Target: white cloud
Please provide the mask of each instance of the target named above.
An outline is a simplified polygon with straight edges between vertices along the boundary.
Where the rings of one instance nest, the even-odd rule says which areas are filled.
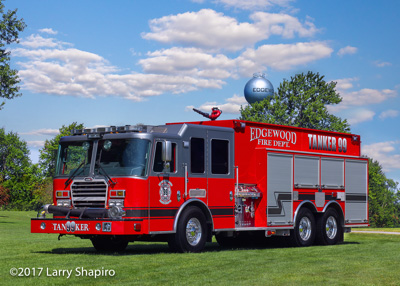
[[[341,57],[345,55],[349,55],[357,53],[358,49],[358,48],[350,46],[346,46],[346,47],[340,49],[337,54],[338,55]]]
[[[109,64],[105,59],[98,55],[72,48],[66,49],[39,49],[33,50],[20,48],[13,51],[14,55],[20,57],[26,57],[28,61],[18,63],[21,67],[19,74],[23,82],[23,87],[37,93],[44,93],[58,95],[68,95],[94,98],[97,96],[119,96],[136,101],[140,101],[149,96],[156,96],[167,92],[176,93],[182,93],[195,90],[202,88],[221,88],[224,82],[217,78],[212,78],[208,79],[181,74],[177,75],[171,74],[143,74],[139,73],[123,74],[117,74],[118,70]]]
[[[28,146],[31,148],[43,148],[44,146],[45,141],[27,141]]]
[[[337,90],[341,90],[342,91],[353,88],[353,82],[360,80],[357,78],[347,78],[345,79],[341,79],[335,80],[333,81],[337,83],[336,88]]]
[[[130,52],[132,55],[133,56],[141,56],[143,55],[139,52],[136,52],[134,48],[132,48],[131,47]]]
[[[290,7],[290,3],[294,1],[295,0],[245,0],[247,1],[239,0],[215,0],[216,3],[220,3],[226,6],[227,7],[239,8],[239,9],[255,11],[261,11],[268,10],[276,6],[286,8]]]
[[[200,110],[207,113],[210,113],[213,107],[219,107],[219,109],[221,109],[223,113],[238,114],[240,113],[240,107],[243,106],[243,107],[247,105],[247,103],[244,97],[245,96],[240,96],[236,94],[234,94],[232,98],[225,99],[225,103],[219,103],[215,101],[211,102],[207,102],[196,108]],[[186,109],[187,111],[191,110],[195,107],[193,106],[187,106]]]
[[[42,28],[44,29],[40,29],[39,32],[48,34],[55,35],[59,33],[51,28]]]
[[[345,79],[333,80],[337,83],[336,90],[342,98],[342,102],[340,104],[327,106],[328,110],[331,112],[337,112],[353,107],[368,106],[366,105],[378,104],[383,102],[390,98],[397,97],[397,91],[392,89],[383,89],[381,90],[366,88],[354,91],[349,91],[354,87],[354,83],[358,81],[358,78],[347,78]]]
[[[55,136],[59,134],[59,130],[57,129],[37,129],[39,130],[34,130],[27,132],[23,132],[20,134],[31,135],[44,135]]]
[[[330,56],[332,49],[325,43],[316,42],[278,45],[264,45],[255,50],[250,48],[236,58],[230,58],[223,54],[215,54],[196,48],[182,48],[176,47],[147,53],[147,57],[138,62],[145,73],[121,74],[117,68],[109,64],[107,60],[96,54],[69,47],[70,44],[51,39],[47,40],[40,36],[34,35],[28,37],[23,48],[17,48],[13,50],[13,55],[24,59],[19,63],[19,74],[24,88],[37,93],[94,98],[98,96],[118,96],[136,101],[140,101],[150,96],[156,96],[165,93],[184,93],[205,88],[221,88],[225,84],[224,79],[237,78],[239,71],[241,75],[250,76],[255,70],[264,71],[269,67],[279,70],[285,70],[317,60],[321,58]],[[39,43],[33,44],[35,38],[39,39]]]
[[[291,16],[287,14],[277,14],[262,12],[254,12],[250,17],[255,23],[254,25],[258,27],[260,31],[263,31],[265,39],[267,39],[272,35],[278,35],[284,38],[293,38],[296,34],[300,37],[311,37],[316,34],[319,30],[315,26],[310,20],[310,18],[303,24],[295,17]]]
[[[389,62],[386,62],[378,60],[379,61],[376,61],[373,63],[375,66],[380,68],[390,66],[393,64]]]
[[[383,111],[379,116],[379,118],[383,120],[383,119],[390,118],[394,118],[398,116],[400,112],[397,110],[385,110],[387,111]]]
[[[20,45],[24,46],[24,47],[33,49],[42,48],[62,48],[65,46],[72,46],[72,44],[60,41],[54,38],[47,38],[37,34],[31,34],[31,35],[24,39],[20,40]]]
[[[388,89],[379,90],[373,89],[365,88],[357,91],[341,93],[343,99],[342,104],[349,106],[358,106],[381,103],[389,98],[395,97],[398,93],[394,90]]]
[[[235,69],[235,61],[222,54],[213,55],[208,53],[205,53],[198,49],[194,48],[181,48],[175,47],[170,49],[157,51],[148,54],[148,58],[140,60],[139,63],[146,73],[169,74],[173,75],[180,74],[195,76],[203,78],[208,78],[221,79],[231,77],[233,72]]]
[[[268,39],[272,35],[279,35],[285,38],[293,38],[296,34],[301,37],[308,37],[313,35],[318,31],[312,22],[307,21],[303,24],[296,18],[292,16],[284,14],[276,14],[261,12],[253,13],[250,17],[255,23],[244,22],[240,24],[236,19],[210,9],[203,9],[197,12],[190,12],[174,15],[165,16],[161,18],[150,20],[150,26],[151,32],[142,34],[143,39],[154,40],[162,43],[171,44],[179,44],[191,47],[195,47],[214,51],[224,49],[230,51],[237,51],[246,47],[250,47],[259,41]]]
[[[250,76],[256,71],[264,71],[268,68],[272,68],[278,70],[288,70],[297,66],[304,65],[322,58],[330,56],[332,49],[325,43],[315,42],[309,43],[286,44],[276,45],[264,45],[255,50],[250,48],[245,51],[237,58],[230,58],[222,54],[213,54],[204,52],[200,49],[194,48],[180,48],[176,47],[169,49],[157,51],[148,54],[148,58],[140,60],[139,63],[145,72],[150,73],[178,75],[179,74],[203,78],[216,79],[236,78],[239,73],[243,76]]]
[[[351,125],[355,125],[366,121],[372,121],[375,115],[375,112],[372,111],[367,109],[357,109],[355,110],[351,110],[351,113],[348,119],[348,121]]]
[[[197,12],[188,12],[180,14],[167,16],[157,19],[150,20],[150,29],[153,32],[142,34],[142,38],[150,40],[155,40],[164,43],[178,43],[183,45],[203,48],[208,49],[219,49],[224,48],[233,51],[242,49],[245,46],[251,46],[262,38],[260,31],[257,27],[249,23],[240,23],[234,18],[227,16],[210,9],[204,9]]]
[[[288,44],[268,45],[263,45],[256,49],[248,49],[238,58],[239,64],[239,69],[248,71],[263,70],[263,67],[270,67],[277,70],[288,70],[298,66],[305,65],[311,62],[324,58],[329,57],[333,51],[326,43],[320,42],[307,42],[305,43]]]
[[[378,161],[382,166],[384,171],[386,172],[390,171],[394,169],[400,169],[400,156],[399,152],[400,146],[400,141],[387,141],[385,142],[380,142],[362,146],[362,153]]]

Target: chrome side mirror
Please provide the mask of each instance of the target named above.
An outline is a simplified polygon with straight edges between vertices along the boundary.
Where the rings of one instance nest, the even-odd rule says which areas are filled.
[[[172,145],[171,141],[163,141],[162,144],[162,161],[165,162],[171,162],[172,160]]]

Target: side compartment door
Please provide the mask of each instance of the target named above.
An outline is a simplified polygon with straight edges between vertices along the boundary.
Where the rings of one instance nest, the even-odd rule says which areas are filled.
[[[293,155],[282,154],[278,153],[268,153],[267,170],[267,226],[286,225],[292,225],[293,201]]]
[[[345,171],[345,189],[346,199],[345,208],[345,223],[363,223],[367,222],[368,218],[368,165],[367,161],[346,160]]]

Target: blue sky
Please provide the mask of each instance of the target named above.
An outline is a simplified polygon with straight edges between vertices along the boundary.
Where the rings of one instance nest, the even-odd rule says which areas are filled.
[[[254,72],[263,72],[276,88],[283,79],[288,79],[297,73],[312,71],[324,75],[326,81],[337,81],[337,90],[343,98],[342,103],[329,109],[336,115],[349,120],[352,132],[362,136],[362,153],[372,157],[380,162],[389,178],[400,181],[400,84],[399,39],[400,21],[398,15],[400,2],[363,0],[344,1],[290,0],[237,0],[111,1],[95,0],[45,1],[7,0],[6,9],[18,9],[18,15],[25,20],[27,27],[20,37],[20,44],[11,46],[12,66],[20,71],[22,97],[8,101],[0,114],[1,125],[8,131],[17,132],[29,145],[33,162],[38,162],[38,152],[45,140],[53,138],[61,126],[75,122],[84,123],[86,127],[133,124],[163,124],[167,122],[200,120],[199,115],[190,110],[193,106],[209,113],[212,106],[219,106],[223,111],[221,119],[238,118],[240,105],[246,105],[242,90]]]

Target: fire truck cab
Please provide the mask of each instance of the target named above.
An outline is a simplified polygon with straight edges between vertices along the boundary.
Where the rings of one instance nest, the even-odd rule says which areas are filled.
[[[182,123],[171,123],[160,126],[123,126],[76,130],[69,136],[61,138],[57,157],[56,172],[53,183],[54,189],[54,203],[43,207],[36,218],[31,219],[31,231],[35,233],[49,233],[68,234],[90,239],[97,250],[123,250],[131,241],[166,241],[173,250],[181,252],[199,252],[214,235],[221,245],[231,245],[239,239],[250,239],[254,233],[270,236],[286,236],[294,246],[309,246],[315,243],[331,245],[343,241],[343,233],[350,231],[351,227],[368,226],[368,160],[360,156],[360,136],[356,135],[235,120],[223,120]],[[52,219],[45,216],[52,212]]]

